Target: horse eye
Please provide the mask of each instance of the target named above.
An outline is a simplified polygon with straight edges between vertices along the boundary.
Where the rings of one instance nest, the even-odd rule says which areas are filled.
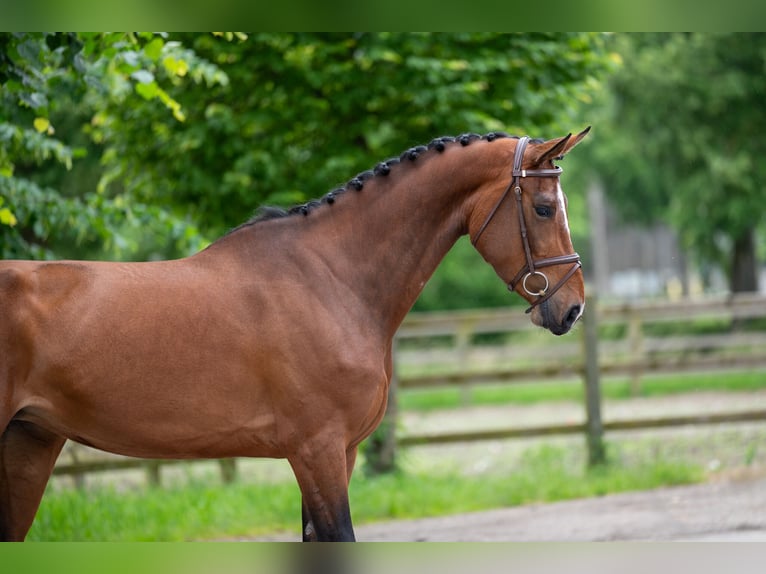
[[[551,207],[543,205],[535,205],[535,211],[538,216],[545,218],[551,217],[553,211]]]

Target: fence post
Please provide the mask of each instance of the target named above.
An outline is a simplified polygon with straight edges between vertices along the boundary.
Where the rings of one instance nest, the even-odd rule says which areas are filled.
[[[161,465],[159,461],[150,459],[145,461],[145,467],[148,484],[152,487],[157,487],[161,486]]]
[[[586,294],[586,305],[583,317],[584,327],[584,343],[585,365],[584,373],[586,418],[586,437],[588,453],[588,465],[591,467],[605,463],[605,452],[603,442],[603,426],[601,416],[601,399],[599,375],[598,338],[598,301],[596,295],[588,290]]]
[[[459,322],[454,337],[454,354],[458,357],[460,370],[464,372],[468,371],[468,357],[473,329],[473,322],[464,320]],[[466,407],[471,404],[472,390],[472,384],[466,383],[460,386],[460,398],[461,406]]]
[[[86,485],[85,478],[85,473],[77,472],[73,473],[74,486],[78,490],[84,490]],[[79,445],[75,444],[70,444],[69,452],[73,465],[76,466],[79,464],[80,460],[77,452]]]
[[[222,480],[224,484],[231,484],[237,480],[237,462],[236,458],[218,459]]]
[[[643,330],[641,316],[635,308],[631,308],[629,315],[628,332],[628,343],[630,347],[630,357],[631,361],[630,372],[630,393],[632,397],[636,397],[640,395],[641,391],[641,379],[644,354],[644,347]]]

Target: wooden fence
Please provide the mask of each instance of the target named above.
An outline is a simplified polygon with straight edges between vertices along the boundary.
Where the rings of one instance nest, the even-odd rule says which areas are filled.
[[[397,446],[584,433],[588,441],[591,462],[598,462],[603,454],[602,433],[611,431],[766,420],[764,409],[733,413],[702,414],[637,420],[602,421],[600,414],[600,375],[620,375],[629,377],[634,392],[638,393],[644,375],[663,373],[725,371],[766,368],[766,298],[757,294],[695,300],[601,304],[589,298],[583,322],[573,334],[558,338],[530,325],[529,317],[517,308],[408,315],[396,336],[396,376],[391,389],[389,410],[383,427],[389,431],[378,443],[383,468],[392,463]],[[564,379],[585,383],[586,419],[584,423],[429,434],[397,434],[397,393],[410,389],[457,387],[468,396],[472,387],[479,384],[506,385],[532,381],[541,383]],[[150,483],[160,482],[160,468],[176,461],[149,461],[119,457],[104,457],[75,446],[69,446],[54,469],[54,474],[81,477],[87,472],[145,467]],[[228,483],[236,477],[236,461],[228,459],[220,461],[222,479]]]
[[[688,372],[715,369],[731,370],[766,366],[766,322],[757,330],[736,330],[746,320],[766,318],[766,297],[758,295],[741,295],[735,297],[669,302],[642,302],[598,305],[594,314],[592,301],[586,308],[585,320],[598,316],[594,324],[599,332],[599,353],[592,357],[602,375],[629,375],[639,384],[641,376],[648,374]],[[431,314],[410,314],[397,334],[400,388],[416,388],[496,382],[506,384],[517,381],[546,380],[582,375],[586,368],[586,327],[576,328],[574,333],[558,339],[539,329],[534,337],[526,336],[531,328],[528,316],[515,309],[504,309]],[[405,342],[446,336],[453,340],[449,345],[414,349]],[[492,347],[473,344],[478,335],[507,334],[506,344]],[[683,324],[699,330],[722,331],[677,334]],[[444,372],[424,373],[433,364],[441,365]],[[512,338],[516,334],[524,335],[519,339]],[[677,327],[663,328],[663,324]]]
[[[516,309],[472,311],[431,314],[409,314],[397,336],[397,380],[389,398],[393,404],[384,428],[397,429],[396,395],[405,389],[457,387],[467,394],[472,385],[507,384],[568,379],[585,384],[585,423],[430,434],[408,434],[395,436],[393,430],[382,441],[386,454],[381,466],[392,465],[396,446],[416,445],[566,434],[586,434],[591,463],[603,461],[603,432],[611,431],[766,420],[766,410],[760,409],[727,413],[689,415],[633,420],[601,421],[600,376],[628,376],[634,394],[639,394],[642,377],[655,374],[766,369],[766,296],[748,294],[743,295],[692,300],[598,304],[592,297],[587,303],[583,323],[571,336],[556,338],[538,328],[532,336],[528,317]],[[476,345],[476,340],[488,335],[501,336],[502,345]],[[419,341],[433,341],[424,347]],[[441,371],[432,372],[437,364]]]

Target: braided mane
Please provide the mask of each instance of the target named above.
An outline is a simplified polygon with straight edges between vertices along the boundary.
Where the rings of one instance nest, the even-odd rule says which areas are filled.
[[[458,144],[464,147],[477,140],[485,140],[491,142],[497,139],[506,138],[518,139],[518,136],[511,136],[503,132],[491,132],[484,135],[473,133],[467,133],[456,137],[446,136],[434,139],[426,145],[420,145],[408,149],[398,156],[379,163],[372,169],[360,173],[351,179],[344,185],[332,190],[319,199],[312,200],[286,209],[272,206],[266,206],[260,207],[252,218],[230,231],[231,233],[258,223],[264,221],[298,215],[308,216],[314,209],[324,204],[332,205],[340,195],[350,190],[361,191],[366,182],[374,178],[387,176],[398,164],[406,162],[413,162],[425,154],[434,151],[441,154],[447,146]],[[532,143],[540,143],[545,140],[533,139]]]

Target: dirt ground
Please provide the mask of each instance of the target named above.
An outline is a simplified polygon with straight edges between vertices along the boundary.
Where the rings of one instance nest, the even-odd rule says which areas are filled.
[[[362,526],[358,530],[358,539],[372,541],[549,541],[734,541],[766,541],[766,477],[727,482],[614,495],[549,504],[534,505],[440,518],[393,522]]]

